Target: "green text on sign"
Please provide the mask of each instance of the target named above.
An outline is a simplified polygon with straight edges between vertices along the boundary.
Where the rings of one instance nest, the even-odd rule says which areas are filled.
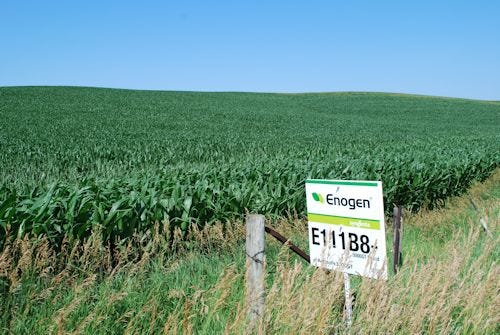
[[[351,218],[338,216],[326,215],[322,214],[308,213],[308,220],[312,222],[323,223],[327,224],[340,225],[352,227],[371,229],[378,230],[380,229],[380,224],[379,220],[371,220],[367,219]]]

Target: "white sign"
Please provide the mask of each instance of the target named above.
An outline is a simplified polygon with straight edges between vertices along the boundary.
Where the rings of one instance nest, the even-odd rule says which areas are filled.
[[[308,221],[310,256],[312,265],[372,278],[387,279],[387,264],[383,200],[382,183],[377,181],[320,180],[306,180],[306,186]]]

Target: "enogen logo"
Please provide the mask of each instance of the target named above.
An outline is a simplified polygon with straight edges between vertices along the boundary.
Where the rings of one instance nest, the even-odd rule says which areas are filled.
[[[312,195],[314,200],[323,204],[324,203],[324,199],[322,195],[318,193],[313,192]]]
[[[366,199],[347,198],[341,197],[337,197],[332,194],[326,194],[326,204],[333,206],[338,206],[347,207],[351,210],[355,210],[357,208],[370,208],[371,204],[370,205],[370,200]],[[325,197],[318,193],[314,192],[312,195],[314,200],[323,204],[325,203]]]

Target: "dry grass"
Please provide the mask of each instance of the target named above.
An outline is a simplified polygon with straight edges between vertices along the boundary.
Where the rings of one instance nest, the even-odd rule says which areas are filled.
[[[343,289],[342,275],[338,273],[329,273],[320,269],[311,272],[301,263],[280,262],[272,284],[268,289],[266,299],[266,313],[254,333],[265,334],[323,334],[338,333],[409,334],[428,333],[453,334],[457,333],[492,334],[497,332],[500,322],[498,312],[500,304],[498,276],[500,269],[496,263],[498,252],[498,239],[485,238],[479,228],[474,228],[465,236],[462,231],[454,235],[442,251],[446,259],[432,260],[422,265],[418,259],[410,260],[400,273],[386,282],[363,279],[356,290],[355,318],[351,328],[346,327],[342,317]],[[171,313],[165,326],[166,333],[197,333],[196,323],[200,320],[199,310],[203,310],[203,297],[220,295],[218,301],[208,307],[211,318],[229,305],[232,311],[227,321],[226,333],[247,333],[246,312],[243,300],[234,305],[227,288],[238,285],[243,274],[230,267],[209,292],[187,297],[185,304]]]
[[[215,333],[304,334],[360,333],[367,334],[406,334],[437,333],[494,334],[500,331],[500,293],[498,257],[500,253],[498,228],[500,215],[500,170],[486,182],[473,187],[467,195],[453,199],[442,209],[411,214],[405,217],[405,262],[400,272],[384,282],[358,278],[352,282],[356,297],[352,327],[347,327],[343,319],[343,283],[341,274],[311,268],[293,256],[276,242],[268,242],[268,271],[265,314],[254,330],[248,327],[244,294],[244,258],[241,251],[244,243],[244,226],[240,223],[217,224],[203,229],[192,227],[185,240],[178,231],[170,239],[168,223],[160,224],[145,234],[121,241],[112,246],[101,241],[99,230],[84,242],[65,242],[59,252],[54,252],[45,238],[16,240],[5,245],[0,257],[1,331],[16,333],[120,333],[211,334]],[[291,236],[303,246],[307,236],[305,222],[296,218],[274,222],[275,228],[286,236]],[[479,222],[481,218],[488,224],[492,236],[485,234]],[[478,207],[477,212],[470,203],[471,198]]]

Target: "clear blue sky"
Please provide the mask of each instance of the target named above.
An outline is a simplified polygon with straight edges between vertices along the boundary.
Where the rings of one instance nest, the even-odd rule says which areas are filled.
[[[50,1],[1,0],[0,5],[0,86],[29,85],[74,85],[166,90],[295,92],[330,91],[385,91],[500,100],[500,1],[216,1]]]

